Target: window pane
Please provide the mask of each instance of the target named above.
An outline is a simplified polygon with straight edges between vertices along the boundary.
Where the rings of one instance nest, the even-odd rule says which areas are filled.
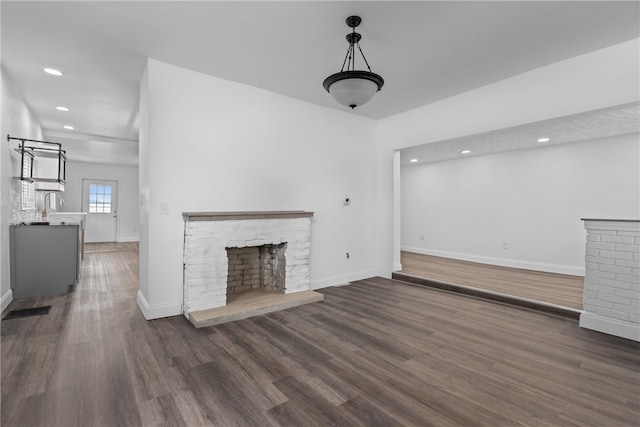
[[[112,209],[112,199],[113,189],[111,185],[97,184],[89,184],[89,213],[111,213]]]

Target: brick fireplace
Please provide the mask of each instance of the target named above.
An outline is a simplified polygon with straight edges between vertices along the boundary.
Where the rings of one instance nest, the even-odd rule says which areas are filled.
[[[254,289],[261,289],[284,293],[285,289],[286,256],[285,258],[286,243],[276,245],[270,244],[240,248],[226,248],[228,261],[227,288],[227,295]]]
[[[185,222],[183,258],[184,266],[184,284],[183,313],[188,319],[190,313],[226,306],[228,295],[254,289],[261,289],[287,294],[310,290],[310,276],[309,272],[311,227],[312,212],[296,211],[276,211],[272,212],[196,212],[182,213]]]

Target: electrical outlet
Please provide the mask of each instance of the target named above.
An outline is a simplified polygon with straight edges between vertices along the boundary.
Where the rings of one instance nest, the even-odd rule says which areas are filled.
[[[349,259],[350,257],[350,255],[347,251],[346,256],[346,258]]]

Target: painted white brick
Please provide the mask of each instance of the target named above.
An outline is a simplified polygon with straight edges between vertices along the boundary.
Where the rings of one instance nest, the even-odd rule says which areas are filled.
[[[600,278],[611,279],[615,279],[616,277],[616,273],[611,272],[607,272],[599,270],[595,271],[590,271],[590,275],[594,277]]]
[[[616,235],[614,236],[602,236],[600,240],[602,241],[600,242],[622,243],[627,244],[632,244],[634,240],[632,236]]]
[[[594,242],[590,242],[592,243],[587,243],[587,250],[593,249],[612,250],[616,250],[616,243],[612,243]]]
[[[632,275],[628,275],[617,273],[615,279],[619,281],[621,281],[633,283],[639,283],[640,281],[640,277]]]
[[[640,292],[634,291],[633,290],[615,289],[615,294],[626,298],[640,300]]]
[[[589,234],[600,235],[616,235],[618,231],[614,230],[596,229],[591,229],[587,231]]]
[[[627,304],[630,302],[628,297],[618,296],[620,295],[611,294],[599,293],[598,297],[600,301],[607,301],[612,303]]]
[[[632,244],[626,244],[620,243],[616,245],[615,251],[633,252],[635,253],[640,252],[640,246]]]
[[[632,253],[626,252],[620,252],[612,250],[613,251],[604,250],[600,250],[598,255],[602,258],[626,259],[632,259]]]
[[[618,230],[617,233],[617,235],[626,236],[639,237],[640,239],[640,231],[619,230]]]
[[[636,325],[640,324],[640,226],[637,222],[605,221],[592,221],[587,220],[584,225],[587,230],[587,239],[585,247],[585,278],[584,282],[583,305],[585,312],[590,312],[606,318]]]
[[[606,294],[610,294],[612,295],[616,292],[614,291],[618,288],[606,286],[600,286],[596,288],[597,292],[597,296],[600,297],[600,295]]]
[[[585,258],[586,262],[600,263],[609,264],[615,264],[616,260],[617,259],[611,258],[603,258],[599,256],[591,256],[587,255]]]
[[[638,313],[638,307],[634,307],[626,304],[614,304],[613,309],[618,311],[622,313],[626,313],[627,314],[627,318],[629,318],[629,315],[637,315]]]
[[[626,289],[632,289],[633,284],[630,282],[625,282],[613,279],[604,279],[600,278],[597,286],[609,287],[613,288]]]
[[[285,288],[286,293],[310,289],[310,260],[311,218],[283,218],[279,219],[212,221],[187,221],[185,225],[185,240],[183,256],[185,266],[184,271],[185,293],[184,309],[186,313],[226,305],[226,297],[228,261],[225,247],[247,247],[286,243],[285,255],[286,261]],[[195,290],[186,290],[193,286]]]
[[[621,260],[619,259],[615,261],[615,265],[625,266],[633,268],[640,268],[640,260]]]
[[[616,265],[600,264],[599,269],[601,271],[611,272],[624,274],[627,275],[631,275],[632,271],[633,270],[629,267]]]
[[[595,298],[585,302],[585,304],[589,303],[588,304],[596,309],[599,308],[613,308],[613,302],[604,300],[597,298]]]
[[[598,278],[593,277],[589,274],[588,273],[585,277],[584,282],[585,285],[589,284],[592,285],[599,285],[600,283],[600,279]],[[591,287],[586,287],[589,288]]]
[[[591,289],[585,289],[583,293],[583,297],[584,301],[588,301],[594,299],[596,299],[598,294],[593,288],[589,288]]]
[[[621,312],[617,310],[607,308],[597,307],[596,312],[596,313],[605,317],[607,317],[624,321],[628,321],[630,316],[630,314],[629,313]]]

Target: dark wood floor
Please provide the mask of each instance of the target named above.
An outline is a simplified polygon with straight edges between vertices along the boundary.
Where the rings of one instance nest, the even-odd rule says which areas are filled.
[[[418,277],[422,277],[490,291],[579,310],[583,308],[582,300],[583,294],[584,277],[513,268],[499,266],[420,254],[403,251],[401,254],[402,272]]]
[[[89,246],[84,264],[82,281],[71,295],[15,301],[10,308],[53,304],[48,316],[1,321],[2,393],[1,426],[123,426],[154,425],[181,426],[461,426],[638,426],[640,386],[640,344],[579,328],[576,322],[525,310],[379,278],[359,281],[344,287],[322,289],[326,301],[222,325],[197,329],[181,316],[145,322],[136,305],[138,265],[135,247],[124,245],[121,252]]]

